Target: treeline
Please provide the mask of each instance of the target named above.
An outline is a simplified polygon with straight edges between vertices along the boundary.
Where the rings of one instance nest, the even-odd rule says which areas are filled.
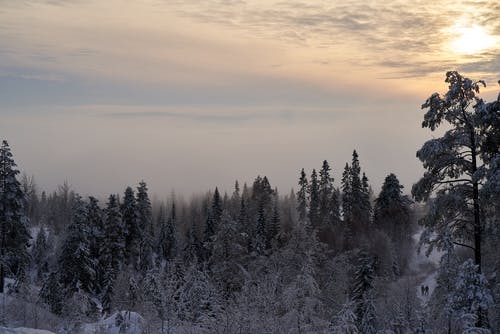
[[[410,199],[402,193],[402,187],[394,174],[388,176],[379,195],[374,199],[365,173],[361,173],[358,155],[354,150],[351,163],[345,165],[339,188],[335,186],[331,168],[325,159],[318,173],[314,169],[308,178],[304,169],[299,173],[298,192],[280,196],[267,177],[258,176],[250,186],[236,182],[233,193],[221,195],[217,188],[188,202],[172,198],[166,202],[151,203],[146,183],[140,182],[136,189],[128,186],[122,195],[112,194],[102,206],[95,197],[83,199],[66,184],[50,195],[39,193],[33,178],[23,177],[19,186],[25,194],[25,205],[32,231],[38,231],[30,249],[31,256],[22,273],[17,274],[16,289],[20,291],[29,287],[40,287],[37,300],[54,314],[66,319],[94,319],[117,310],[132,310],[148,316],[152,327],[166,331],[174,326],[192,326],[209,330],[220,329],[221,317],[227,317],[225,330],[247,332],[296,328],[304,330],[327,328],[346,300],[352,300],[360,326],[366,317],[377,318],[371,305],[375,302],[374,285],[376,280],[396,282],[407,269],[412,243],[411,233],[414,227]],[[250,297],[257,307],[249,308]],[[250,321],[256,317],[264,321]]]

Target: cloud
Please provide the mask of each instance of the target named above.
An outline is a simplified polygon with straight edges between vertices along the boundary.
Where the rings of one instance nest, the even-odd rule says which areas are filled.
[[[490,31],[500,37],[500,6],[490,1],[453,1],[449,0],[412,2],[396,0],[367,3],[359,0],[351,0],[339,2],[325,1],[307,1],[293,0],[285,2],[269,1],[265,3],[256,1],[249,2],[205,1],[200,6],[196,0],[176,1],[173,7],[184,15],[206,23],[222,24],[232,29],[238,29],[267,38],[272,38],[299,45],[306,45],[312,48],[324,48],[334,50],[349,50],[347,56],[363,66],[382,65],[392,74],[396,68],[404,76],[424,76],[448,65],[445,47],[452,37],[447,29],[458,20],[464,20],[485,26]]]

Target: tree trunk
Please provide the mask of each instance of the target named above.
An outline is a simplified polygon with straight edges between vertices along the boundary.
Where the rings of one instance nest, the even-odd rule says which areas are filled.
[[[481,261],[482,263],[481,255],[481,251],[482,229],[480,216],[479,193],[479,189],[478,182],[473,180],[473,203],[474,223],[473,227],[474,241],[474,261],[478,268],[478,273],[481,274]],[[471,138],[472,170],[471,168],[472,175],[472,179],[474,180],[474,175],[477,170],[476,143],[474,130],[472,128],[471,134]],[[476,326],[482,328],[483,323],[482,315],[483,311],[480,307],[477,312],[477,321]]]

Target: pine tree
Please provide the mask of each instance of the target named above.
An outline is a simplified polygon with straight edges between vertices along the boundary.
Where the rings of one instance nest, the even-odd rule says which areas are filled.
[[[307,203],[309,187],[307,178],[304,169],[302,168],[300,177],[298,185],[299,185],[299,190],[297,193],[297,200],[298,204],[297,209],[299,216],[299,221],[304,223],[307,217],[307,211],[308,203]]]
[[[125,257],[128,263],[132,264],[136,268],[139,261],[139,257],[142,238],[140,237],[146,232],[140,228],[145,228],[145,226],[141,226],[138,207],[134,192],[131,187],[127,187],[125,192],[121,209],[122,220],[124,228],[125,244]]]
[[[92,293],[94,290],[94,286],[96,274],[96,261],[91,256],[89,238],[89,228],[87,224],[87,215],[86,206],[78,194],[75,199],[73,211],[74,211],[71,223],[68,228],[64,242],[61,248],[58,264],[59,269],[60,281],[67,295],[70,296],[80,288],[87,293]]]
[[[316,229],[319,225],[319,210],[320,206],[319,199],[319,186],[318,181],[317,174],[315,169],[313,169],[311,176],[309,188],[309,197],[310,201],[309,210],[309,219],[312,227]]]
[[[17,278],[23,277],[25,268],[30,263],[30,257],[28,250],[30,235],[27,226],[28,222],[23,209],[24,197],[20,184],[16,177],[20,173],[16,168],[8,143],[4,140],[0,149],[0,222],[1,226],[0,241],[0,293],[4,293],[4,279],[7,273]]]
[[[431,248],[435,246],[439,247],[440,240],[444,232],[450,230],[455,244],[473,250],[475,263],[480,274],[482,263],[482,244],[484,237],[485,214],[490,206],[488,194],[500,193],[498,185],[498,168],[489,169],[499,165],[491,162],[498,159],[498,144],[491,151],[489,133],[496,137],[498,130],[490,126],[498,123],[498,119],[492,122],[498,109],[497,103],[485,104],[478,96],[481,86],[485,86],[484,80],[475,82],[454,71],[448,71],[445,82],[449,84],[448,92],[443,96],[437,93],[432,94],[421,107],[427,109],[421,126],[434,131],[443,123],[448,129],[443,136],[427,141],[417,153],[417,157],[421,160],[426,171],[423,176],[412,188],[412,194],[417,201],[427,201],[434,195],[429,212],[421,221],[428,233],[423,234]],[[479,309],[477,315],[477,327],[482,327],[482,313]],[[499,143],[498,139],[492,141]]]

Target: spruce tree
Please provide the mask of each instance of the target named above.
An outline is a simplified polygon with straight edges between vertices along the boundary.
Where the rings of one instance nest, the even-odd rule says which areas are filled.
[[[361,218],[364,223],[365,221],[365,224],[370,222],[371,214],[372,210],[371,203],[371,197],[372,191],[370,186],[368,182],[368,178],[364,172],[363,171],[362,178],[362,182],[361,203],[362,211]]]
[[[369,300],[369,294],[373,291],[374,269],[374,260],[366,251],[362,250],[358,255],[356,271],[355,271],[352,284],[351,300],[356,304],[356,314],[358,321],[358,326],[360,326],[364,315],[367,309],[366,301]]]
[[[199,239],[197,231],[196,226],[193,220],[188,230],[187,234],[187,238],[185,247],[183,251],[184,262],[189,264],[197,261],[202,259],[206,255],[203,254],[204,248],[202,243]]]
[[[410,221],[410,206],[411,202],[409,198],[402,193],[403,186],[399,182],[395,174],[391,173],[385,179],[378,197],[375,200],[374,214],[374,218],[373,218],[375,226],[385,231],[394,241],[407,240],[410,231],[409,227]]]
[[[142,238],[141,237],[145,231],[140,229],[146,227],[141,225],[137,204],[134,192],[131,187],[127,187],[125,192],[121,209],[122,220],[124,228],[125,244],[125,256],[127,263],[132,264],[136,269],[138,264]]]
[[[246,247],[247,252],[251,252],[252,246],[252,239],[253,231],[245,202],[245,199],[242,195],[241,199],[240,210],[238,217],[238,229],[242,235],[243,242]]]
[[[266,247],[266,234],[267,236],[266,229],[266,225],[267,225],[265,209],[263,203],[261,203],[258,209],[257,218],[257,222],[255,230],[255,233],[252,245],[252,248],[257,254],[262,255]]]
[[[330,175],[331,169],[326,159],[325,161],[324,159],[322,167],[319,173],[318,198],[319,196],[319,216],[318,221],[323,225],[330,223],[333,212],[334,189],[333,184],[334,179]]]
[[[64,295],[60,292],[62,291],[62,287],[59,281],[58,275],[54,272],[51,272],[45,281],[40,292],[40,297],[42,301],[46,303],[49,307],[51,312],[57,315],[61,315],[63,309],[64,303]]]
[[[468,259],[459,267],[458,272],[452,292],[448,298],[447,309],[451,311],[456,319],[460,319],[465,316],[469,316],[477,317],[478,313],[483,320],[482,324],[476,326],[482,328],[488,328],[487,317],[487,311],[493,304],[493,300],[487,279],[478,269],[478,265],[475,265],[473,259]]]
[[[142,180],[138,185],[136,197],[140,233],[139,268],[145,273],[152,266],[153,256],[154,230],[152,215],[152,209],[150,200],[148,194],[147,184]]]
[[[307,178],[304,169],[302,168],[298,185],[299,185],[299,189],[297,193],[297,200],[298,204],[297,209],[299,216],[299,221],[301,222],[305,222],[306,218],[307,218],[308,196],[309,187]]]
[[[363,188],[363,181],[361,177],[361,170],[359,161],[359,157],[355,149],[352,155],[352,162],[350,170],[350,174],[351,194],[350,193],[352,209],[351,216],[351,222],[355,225],[357,229],[361,230],[362,227],[368,223],[367,219],[369,219],[369,209],[366,204],[366,195]]]
[[[176,245],[176,207],[173,201],[169,219],[165,219],[162,208],[160,210],[160,216],[159,220],[160,226],[160,232],[158,242],[158,246],[159,254],[163,259],[168,261],[173,259]]]
[[[79,195],[76,195],[73,210],[73,215],[71,223],[68,227],[66,235],[60,251],[58,262],[60,281],[64,289],[65,295],[70,296],[79,289],[91,294],[94,290],[94,286],[96,275],[96,261],[91,256],[89,238],[89,229],[87,221],[87,215],[86,206]]]
[[[352,213],[352,194],[351,175],[350,166],[346,162],[342,176],[342,182],[341,180],[342,190],[342,208],[343,218],[344,222],[348,223],[351,221]]]
[[[24,200],[24,195],[17,177],[19,172],[15,163],[7,141],[4,140],[0,149],[0,233],[0,293],[4,293],[4,278],[8,275],[18,278],[22,278],[26,267],[30,261],[30,257],[28,250],[30,235],[27,226],[28,223],[23,206]]]
[[[355,304],[351,301],[347,301],[343,306],[341,310],[332,324],[331,331],[332,334],[358,334],[363,333],[359,331],[357,325],[358,321],[355,311],[354,313]]]
[[[309,189],[309,197],[310,201],[309,210],[309,219],[312,227],[317,228],[319,224],[319,210],[320,206],[319,199],[319,185],[316,171],[317,170],[313,169],[310,180]]]
[[[124,259],[125,249],[125,241],[124,228],[123,224],[117,196],[113,194],[109,196],[105,212],[105,233],[101,251],[101,260],[102,268],[106,268],[106,272],[105,279],[108,285],[113,281],[115,277],[114,275],[120,271]]]
[[[37,271],[37,276],[40,280],[46,272],[48,268],[48,260],[49,252],[50,248],[47,242],[46,232],[45,231],[45,227],[41,226],[36,238],[35,244],[33,245],[32,252],[32,259]]]
[[[272,216],[267,226],[267,230],[266,247],[268,249],[272,248],[273,244],[277,242],[277,239],[280,228],[280,215],[278,205],[278,200],[277,195],[274,201]]]

